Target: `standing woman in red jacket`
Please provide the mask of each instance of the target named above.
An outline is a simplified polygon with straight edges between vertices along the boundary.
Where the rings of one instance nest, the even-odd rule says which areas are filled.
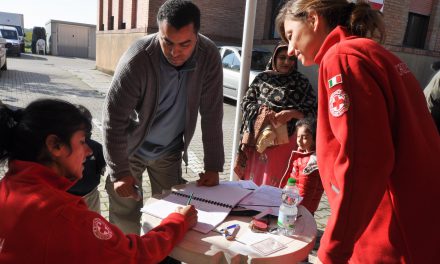
[[[372,9],[367,2],[358,0],[356,4],[343,0],[298,0],[287,2],[277,17],[277,27],[282,38],[289,43],[288,55],[296,55],[305,66],[319,64],[318,96],[317,157],[321,178],[331,209],[331,214],[318,251],[319,262],[330,263],[431,263],[440,261],[440,251],[437,241],[440,236],[440,229],[433,225],[440,216],[440,211],[431,204],[439,201],[440,171],[440,138],[426,105],[422,90],[406,64],[371,38],[382,40],[385,32],[381,12]]]
[[[8,171],[0,183],[0,263],[47,263],[156,263],[165,258],[183,237],[189,228],[197,223],[197,215],[193,206],[178,208],[176,213],[171,214],[158,226],[143,236],[133,235],[125,235],[121,230],[104,219],[101,215],[89,210],[82,198],[65,192],[81,178],[86,157],[92,153],[86,142],[86,135],[91,131],[91,122],[73,104],[58,100],[45,99],[33,102],[23,110],[12,111],[4,105],[0,106],[0,161],[8,160]]]

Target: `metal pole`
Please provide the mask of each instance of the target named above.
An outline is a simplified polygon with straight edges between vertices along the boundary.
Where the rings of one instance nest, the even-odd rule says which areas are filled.
[[[257,4],[257,0],[246,0],[246,6],[245,17],[243,33],[242,52],[242,58],[240,70],[240,79],[237,96],[235,122],[233,143],[232,150],[231,168],[230,175],[230,180],[236,180],[233,170],[237,151],[239,144],[240,137],[239,132],[241,125],[241,117],[242,113],[241,108],[241,102],[247,88],[249,84],[249,77],[251,62],[252,51],[256,12]]]

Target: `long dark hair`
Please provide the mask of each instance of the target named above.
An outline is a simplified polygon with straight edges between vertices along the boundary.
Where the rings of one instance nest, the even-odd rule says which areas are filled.
[[[53,99],[40,99],[29,104],[25,109],[13,110],[4,105],[0,105],[0,161],[3,162],[7,159],[12,160],[18,159],[18,160],[38,162],[40,163],[51,162],[52,160],[46,148],[46,139],[49,135],[53,135],[57,136],[60,142],[70,147],[70,140],[73,134],[79,130],[83,130],[87,133],[90,133],[92,127],[91,123],[78,109],[75,105],[65,101]]]
[[[330,28],[333,29],[337,26],[345,26],[351,34],[362,37],[374,38],[380,40],[382,43],[385,39],[385,26],[381,12],[371,8],[370,4],[365,0],[358,0],[357,3],[350,3],[345,0],[289,0],[280,11],[276,19],[276,27],[283,40],[287,42],[284,32],[284,22],[286,19],[297,20],[303,20],[307,19],[309,12],[314,11],[325,18]]]

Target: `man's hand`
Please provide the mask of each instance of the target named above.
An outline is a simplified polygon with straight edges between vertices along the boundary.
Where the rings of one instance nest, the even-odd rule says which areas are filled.
[[[142,198],[141,197],[136,190],[134,186],[138,184],[136,180],[133,176],[129,175],[121,178],[114,182],[113,185],[115,192],[121,197],[127,198],[131,198],[137,201],[138,201]]]
[[[194,227],[197,223],[198,220],[197,211],[193,205],[188,205],[184,207],[177,207],[176,212],[181,214],[184,216],[185,220],[188,224],[189,229],[190,228]]]
[[[207,171],[204,173],[199,173],[200,180],[197,180],[197,185],[200,186],[214,186],[219,184],[219,173],[217,172],[211,171]]]

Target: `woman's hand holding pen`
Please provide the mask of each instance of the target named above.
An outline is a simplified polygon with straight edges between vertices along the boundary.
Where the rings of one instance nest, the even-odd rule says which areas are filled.
[[[188,227],[189,228],[190,228],[194,227],[197,223],[198,220],[197,211],[193,205],[187,205],[184,207],[178,207],[176,210],[176,212],[182,214],[185,218],[186,223],[187,221]]]

